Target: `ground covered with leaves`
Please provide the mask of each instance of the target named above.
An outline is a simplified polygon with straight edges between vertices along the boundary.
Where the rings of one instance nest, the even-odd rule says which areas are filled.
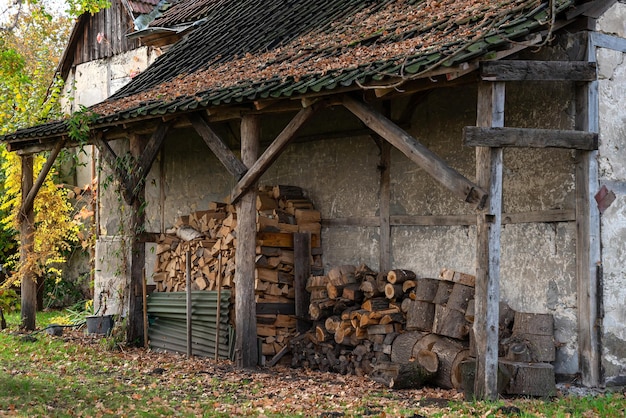
[[[231,362],[200,358],[189,359],[177,354],[156,353],[149,350],[123,347],[115,351],[108,350],[104,339],[85,335],[82,330],[67,331],[61,336],[51,336],[43,332],[31,335],[5,330],[0,335],[0,416],[277,416],[353,417],[358,416],[394,417],[497,416],[582,416],[623,417],[626,403],[623,392],[583,397],[560,397],[551,400],[531,399],[506,399],[493,403],[464,401],[462,393],[432,388],[392,391],[364,377],[349,376],[280,367],[237,370]]]

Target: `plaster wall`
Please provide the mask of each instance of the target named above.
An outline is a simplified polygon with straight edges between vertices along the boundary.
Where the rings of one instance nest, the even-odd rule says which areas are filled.
[[[602,365],[607,385],[626,385],[626,307],[624,303],[626,295],[626,163],[626,109],[623,104],[626,99],[626,53],[598,47],[597,54],[599,81],[600,141],[599,158],[600,184],[615,194],[615,200],[601,215],[602,264],[603,274],[602,278],[603,312],[601,339],[603,352]],[[617,3],[598,20],[598,28],[601,32],[626,39],[626,4]]]

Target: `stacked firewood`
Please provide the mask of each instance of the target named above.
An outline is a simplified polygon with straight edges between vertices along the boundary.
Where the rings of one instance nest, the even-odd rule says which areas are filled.
[[[208,210],[195,212],[177,219],[175,223],[175,227],[166,234],[161,234],[157,243],[156,252],[156,264],[153,279],[157,285],[156,290],[162,292],[173,292],[186,290],[186,258],[189,251],[191,259],[191,284],[192,290],[214,290],[219,286],[226,288],[232,287],[235,269],[235,262],[234,258],[236,242],[235,234],[236,220],[236,214],[233,206],[217,202],[210,202]]]
[[[258,304],[295,304],[293,234],[300,232],[311,232],[311,241],[314,251],[313,260],[313,268],[320,270],[322,265],[320,241],[321,223],[321,216],[310,200],[306,198],[302,189],[295,186],[261,187],[258,192],[256,205],[257,213],[257,252],[255,278],[255,286],[256,300]],[[261,341],[262,355],[272,356],[284,351],[288,342],[296,333],[296,319],[294,315],[274,314],[257,314],[257,332]]]
[[[311,292],[310,317],[316,323],[310,332],[292,341],[292,365],[359,375],[366,374],[393,387],[422,384],[430,380],[444,388],[460,387],[461,379],[459,364],[469,357],[469,323],[465,317],[469,301],[473,299],[473,276],[444,269],[439,279],[418,278],[414,271],[395,269],[382,275],[363,265],[357,268],[353,266],[340,266],[332,268],[326,276],[311,276],[306,287]],[[410,376],[410,383],[406,382],[405,375]]]

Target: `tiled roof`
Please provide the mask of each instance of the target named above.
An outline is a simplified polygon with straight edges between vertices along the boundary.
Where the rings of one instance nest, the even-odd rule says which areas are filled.
[[[192,109],[318,93],[330,93],[339,88],[358,88],[366,84],[383,84],[421,77],[428,71],[438,67],[460,64],[507,46],[510,40],[518,41],[531,32],[547,29],[551,21],[549,1],[536,0],[369,0],[206,0],[196,2],[206,8],[205,23],[175,45],[144,72],[106,101],[92,108],[100,117],[96,124],[109,124],[141,117],[187,111]],[[65,123],[58,122],[25,130],[6,136],[4,141],[57,135],[65,132]],[[555,0],[555,9],[559,14],[574,4],[575,0]]]
[[[177,2],[169,1],[172,5],[163,15],[163,16],[154,20],[150,26],[155,27],[171,27],[200,20],[208,15],[214,8],[219,6],[222,2],[218,0],[181,0]]]
[[[161,0],[128,0],[128,4],[132,10],[131,10],[134,15],[150,13],[159,2]]]

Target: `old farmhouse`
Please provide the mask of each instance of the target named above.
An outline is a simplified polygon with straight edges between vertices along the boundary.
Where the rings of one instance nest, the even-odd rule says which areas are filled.
[[[404,268],[417,274],[413,281],[441,276],[443,270],[475,276],[471,354],[476,358],[476,394],[492,398],[497,392],[500,301],[517,312],[551,315],[549,336],[555,355],[546,362],[558,379],[576,379],[588,386],[626,384],[626,163],[626,90],[626,4],[621,1],[534,0],[472,1],[357,0],[307,1],[206,0],[174,3],[150,22],[134,30],[135,19],[116,0],[107,12],[116,19],[85,16],[78,22],[61,71],[75,86],[76,103],[87,105],[93,115],[88,140],[103,171],[89,171],[102,185],[111,172],[122,193],[101,189],[98,211],[95,294],[107,294],[107,310],[129,318],[129,340],[143,338],[142,300],[144,276],[156,290],[185,290],[185,260],[170,263],[161,256],[176,242],[197,240],[194,289],[222,290],[232,297],[235,359],[240,366],[255,366],[266,350],[256,342],[266,328],[268,311],[259,310],[260,301],[285,303],[281,296],[291,299],[299,330],[316,325],[307,309],[312,277],[325,276],[337,265],[366,265],[380,273]],[[24,129],[1,138],[11,150],[22,155],[24,193],[22,243],[28,245],[32,204],[39,181],[33,181],[32,154],[50,150],[49,165],[63,147],[74,147],[66,119]],[[289,283],[265,279],[259,259],[290,256]],[[303,192],[280,203],[268,202],[267,197],[289,197],[284,185]],[[189,228],[201,234],[181,239],[181,229]],[[217,224],[231,228],[218,235],[208,233]],[[275,246],[290,249],[283,254],[263,249]],[[290,244],[273,244],[285,234]],[[165,284],[179,275],[181,285]]]

